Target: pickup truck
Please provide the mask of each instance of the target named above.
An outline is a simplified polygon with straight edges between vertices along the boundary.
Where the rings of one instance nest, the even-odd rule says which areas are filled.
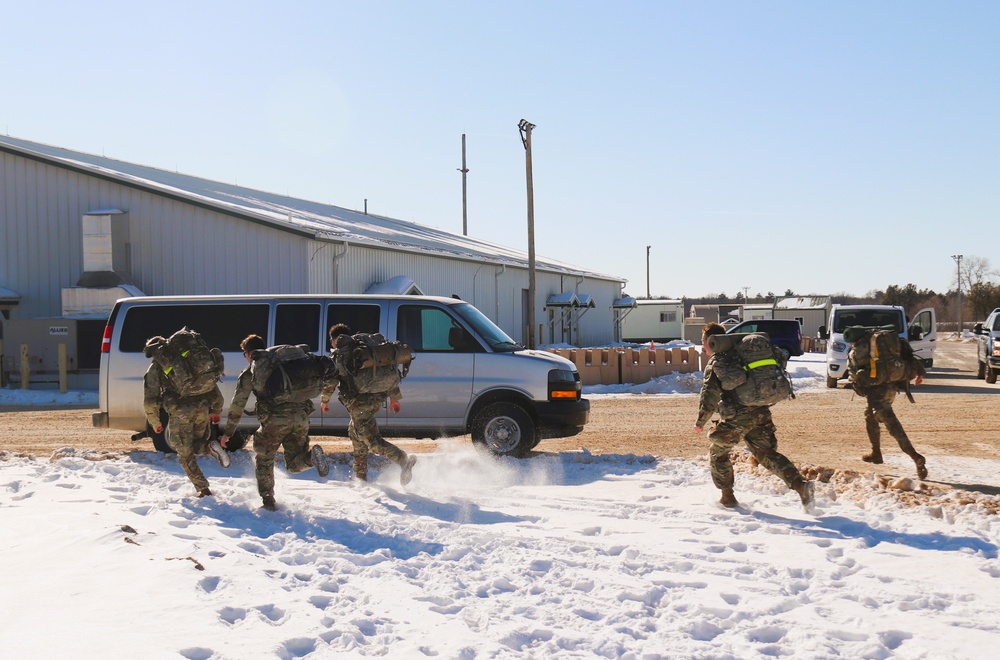
[[[998,372],[1000,372],[1000,307],[993,310],[984,322],[975,324],[973,331],[977,339],[977,359],[978,365],[977,378],[985,378],[986,382],[991,384],[996,383]]]

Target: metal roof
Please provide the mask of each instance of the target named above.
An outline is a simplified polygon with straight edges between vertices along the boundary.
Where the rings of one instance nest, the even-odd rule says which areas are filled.
[[[0,151],[9,153],[187,202],[319,240],[340,242],[441,256],[480,260],[491,263],[528,267],[527,253],[493,243],[398,219],[345,209],[340,207],[242,187],[151,167],[0,135]],[[598,279],[624,282],[624,278],[600,273],[551,259],[535,258],[538,270],[584,275]]]
[[[788,297],[777,301],[774,305],[774,309],[825,309],[829,305],[831,300],[829,296],[808,296],[806,297]]]

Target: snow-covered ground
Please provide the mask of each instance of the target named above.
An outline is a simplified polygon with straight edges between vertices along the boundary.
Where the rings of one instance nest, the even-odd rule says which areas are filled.
[[[818,511],[808,515],[779,480],[761,469],[736,472],[741,508],[721,509],[705,461],[569,452],[521,460],[493,459],[456,440],[420,457],[408,488],[399,487],[397,467],[376,463],[374,484],[351,484],[348,456],[339,454],[328,478],[277,471],[278,512],[260,510],[250,452],[238,452],[229,470],[201,458],[215,496],[198,500],[174,457],[151,452],[111,455],[67,449],[36,459],[0,454],[0,646],[5,657],[206,659],[368,657],[419,658],[986,658],[1000,642],[1000,527],[995,496],[949,492],[915,500],[910,479],[891,484],[872,476],[817,484]],[[998,462],[936,456],[935,473],[939,480],[1000,486]],[[790,364],[797,390],[821,386],[810,358]],[[659,386],[661,392],[690,391],[693,384],[680,377]]]

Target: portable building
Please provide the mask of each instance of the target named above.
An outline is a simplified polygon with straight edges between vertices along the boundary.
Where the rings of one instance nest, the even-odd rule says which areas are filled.
[[[664,342],[683,338],[684,304],[679,300],[635,300],[636,307],[622,319],[622,341],[637,343],[653,341]]]
[[[803,337],[817,337],[820,326],[826,325],[832,304],[830,296],[794,296],[780,299],[775,302],[773,312],[773,319],[794,319],[799,321]]]

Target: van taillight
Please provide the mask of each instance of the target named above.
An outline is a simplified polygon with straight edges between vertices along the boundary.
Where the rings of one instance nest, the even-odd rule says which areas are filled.
[[[111,349],[111,339],[113,328],[114,327],[110,325],[106,325],[102,340],[101,353],[110,353]]]

